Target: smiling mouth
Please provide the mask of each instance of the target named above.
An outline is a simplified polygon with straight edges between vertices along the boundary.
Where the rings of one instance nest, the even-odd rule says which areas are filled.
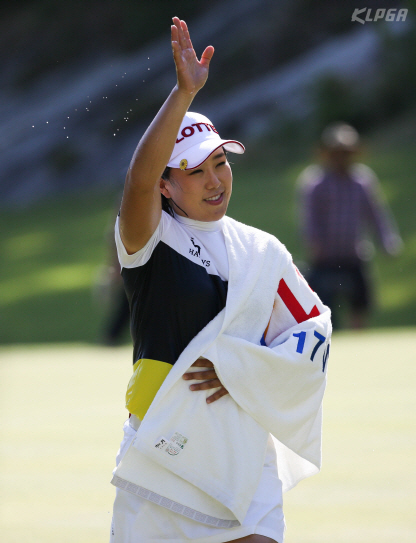
[[[209,198],[205,199],[205,201],[210,201],[214,202],[219,200],[222,197],[223,193],[221,193],[217,195]]]

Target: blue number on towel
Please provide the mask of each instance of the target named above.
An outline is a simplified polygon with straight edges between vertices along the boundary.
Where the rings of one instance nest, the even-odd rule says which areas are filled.
[[[326,351],[324,351],[323,359],[322,372],[326,371],[325,370],[326,365],[329,355],[330,348],[330,344],[328,342],[328,345]]]
[[[310,359],[312,362],[314,358],[316,353],[320,346],[324,343],[326,338],[322,335],[320,334],[316,331],[314,331],[314,334],[317,339],[318,337],[318,341],[313,350],[311,355]]]
[[[296,352],[301,353],[303,352],[305,341],[306,336],[306,332],[304,331],[302,332],[301,332],[293,334],[294,337],[298,337],[299,338],[298,341]]]

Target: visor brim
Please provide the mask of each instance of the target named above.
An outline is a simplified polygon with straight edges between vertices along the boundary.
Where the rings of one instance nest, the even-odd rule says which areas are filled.
[[[226,151],[238,154],[242,154],[245,152],[245,148],[243,144],[235,140],[223,140],[215,138],[215,140],[211,139],[204,140],[204,141],[189,148],[181,153],[167,164],[168,167],[175,168],[180,168],[181,161],[186,160],[187,162],[186,170],[194,169],[198,167],[216,150],[222,146]]]

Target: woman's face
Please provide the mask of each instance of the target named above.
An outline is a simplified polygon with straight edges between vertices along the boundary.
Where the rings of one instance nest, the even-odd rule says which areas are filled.
[[[170,171],[169,180],[161,179],[160,188],[163,195],[172,200],[171,205],[177,214],[196,220],[206,222],[219,220],[225,215],[232,191],[232,172],[223,149],[219,148],[210,155],[198,168],[191,170],[182,170],[173,167]]]

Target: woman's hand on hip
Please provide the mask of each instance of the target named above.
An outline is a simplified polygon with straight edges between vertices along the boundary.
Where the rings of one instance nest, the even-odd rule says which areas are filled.
[[[192,371],[183,375],[183,380],[193,380],[204,381],[200,383],[193,384],[189,387],[191,391],[208,390],[206,389],[220,388],[216,392],[207,398],[207,403],[212,403],[228,393],[227,391],[218,378],[212,362],[205,358],[201,358],[194,362],[191,367],[208,368],[201,371]]]
[[[204,86],[208,76],[209,64],[215,49],[211,46],[206,47],[201,56],[201,60],[199,61],[194,50],[186,23],[178,18],[174,16],[171,31],[171,40],[174,60],[176,67],[178,89],[187,94],[194,94]]]

